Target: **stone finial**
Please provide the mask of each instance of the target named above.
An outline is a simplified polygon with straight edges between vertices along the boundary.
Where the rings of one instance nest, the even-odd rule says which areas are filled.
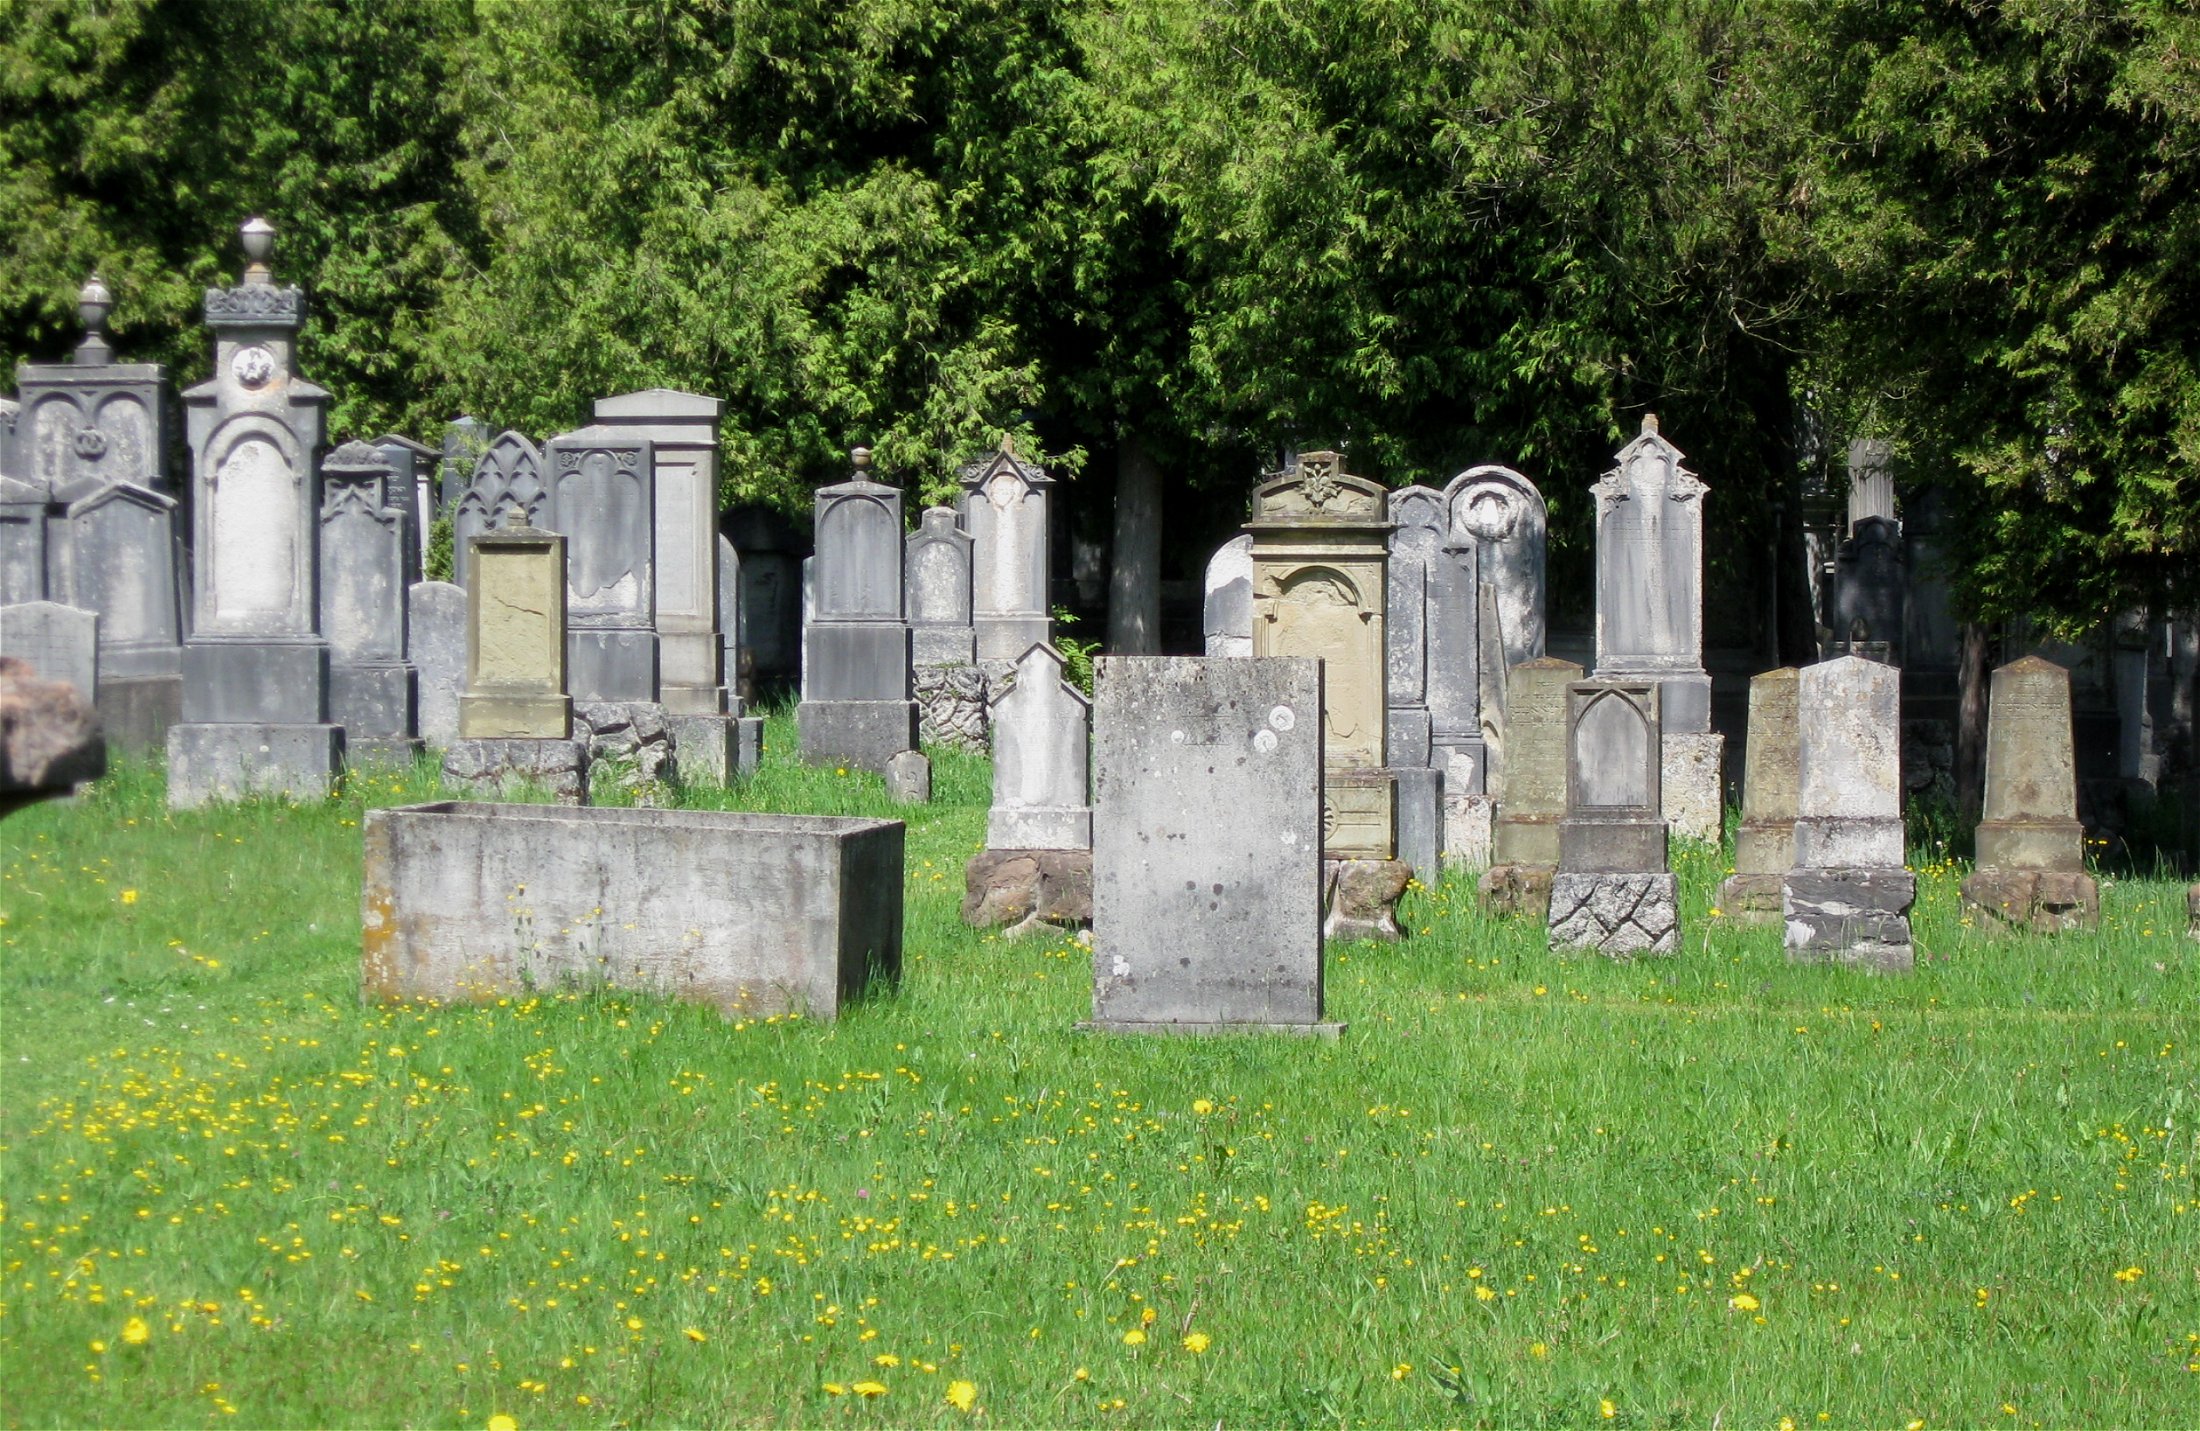
[[[86,331],[72,359],[78,365],[103,365],[112,359],[112,349],[104,335],[105,322],[114,304],[110,292],[95,271],[80,290],[78,301],[79,317]]]
[[[523,507],[516,503],[509,503],[502,509],[500,525],[505,530],[525,530],[529,524],[528,514]]]
[[[239,231],[241,244],[248,261],[243,280],[249,284],[268,284],[272,282],[272,274],[267,262],[272,252],[276,232],[273,226],[261,216],[252,216],[242,224]]]
[[[1658,416],[1646,413],[1642,418],[1640,431],[1643,436],[1656,436],[1660,434],[1660,426]]]
[[[859,476],[867,474],[871,466],[872,455],[869,447],[857,446],[850,449],[850,457],[855,473]]]

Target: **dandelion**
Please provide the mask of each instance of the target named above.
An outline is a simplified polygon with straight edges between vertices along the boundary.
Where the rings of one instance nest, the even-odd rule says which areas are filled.
[[[629,1316],[626,1320],[626,1327],[631,1331],[640,1331],[645,1325],[642,1319],[637,1316]]]
[[[708,1339],[707,1335],[699,1329],[691,1327],[684,1330],[685,1337],[692,1342],[699,1344],[706,1343]]]
[[[2116,1280],[2127,1284],[2134,1283],[2144,1275],[2144,1268],[2134,1265],[2116,1271],[2113,1275]]]
[[[1183,1337],[1182,1344],[1186,1350],[1196,1355],[1204,1352],[1211,1344],[1211,1339],[1208,1334],[1200,1331],[1194,1331]]]
[[[1529,1351],[1531,1357],[1539,1361],[1547,1358],[1550,1351],[1546,1343],[1538,1341],[1531,1344]]]
[[[1615,1402],[1608,1397],[1600,1400],[1598,1409],[1601,1417],[1608,1420],[1616,1417],[1617,1409]]]
[[[145,1346],[150,1341],[150,1327],[141,1317],[132,1316],[125,1322],[121,1335],[122,1341],[127,1345],[137,1347]]]
[[[1414,1371],[1411,1363],[1400,1362],[1394,1365],[1390,1372],[1394,1381],[1402,1381]]]
[[[1122,1342],[1126,1345],[1135,1347],[1143,1344],[1147,1338],[1145,1331],[1137,1326],[1125,1331],[1122,1337]]]
[[[121,903],[127,905],[135,904],[138,899],[138,891],[134,889],[126,889],[120,892],[119,898]]]
[[[1204,1098],[1198,1098],[1192,1104],[1192,1111],[1197,1115],[1206,1116],[1214,1110],[1214,1105],[1211,1100]]]
[[[886,1393],[887,1387],[882,1383],[872,1380],[866,1380],[853,1383],[851,1389],[860,1396],[868,1398],[876,1397]]]
[[[834,1382],[827,1382],[822,1385],[822,1389],[827,1395],[836,1397],[846,1395],[847,1387],[842,1384]]]
[[[1729,1305],[1732,1309],[1745,1312],[1754,1312],[1760,1309],[1761,1304],[1758,1298],[1748,1292],[1742,1292],[1729,1299]]]
[[[889,1368],[899,1367],[901,1360],[897,1354],[883,1353],[874,1357],[874,1363],[880,1367]]]
[[[489,1417],[486,1426],[486,1431],[518,1431],[518,1423],[514,1417],[505,1413],[498,1413]]]
[[[1496,1300],[1498,1295],[1492,1288],[1485,1284],[1478,1284],[1475,1288],[1476,1300],[1485,1302]]]
[[[1091,1375],[1088,1367],[1080,1365],[1073,1371],[1073,1379],[1081,1383],[1089,1381]]]
[[[958,1410],[967,1413],[973,1409],[977,1398],[977,1388],[973,1382],[966,1380],[954,1380],[947,1388],[944,1398],[947,1402]]]

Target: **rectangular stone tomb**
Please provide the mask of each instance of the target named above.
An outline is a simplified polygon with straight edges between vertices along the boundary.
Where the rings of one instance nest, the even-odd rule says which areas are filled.
[[[731,1018],[794,1011],[829,1020],[874,977],[898,978],[903,934],[904,826],[899,821],[764,813],[444,803],[370,811],[364,826],[362,986],[367,999],[483,1000],[564,985],[608,984],[713,1005]]]

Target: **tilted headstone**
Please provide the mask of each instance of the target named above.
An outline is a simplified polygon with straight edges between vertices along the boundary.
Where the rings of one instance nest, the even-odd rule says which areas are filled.
[[[1508,675],[1508,724],[1506,760],[1493,838],[1493,860],[1496,865],[1524,865],[1555,869],[1559,860],[1559,824],[1566,811],[1568,730],[1567,692],[1584,674],[1579,664],[1553,657],[1539,657],[1514,665]]]
[[[2083,830],[2076,813],[2076,776],[2069,671],[2037,656],[2028,656],[1993,671],[1991,679],[1983,818],[1976,831],[1976,871],[1963,882],[1961,893],[1966,907],[1989,922],[2049,933],[2095,928],[2099,913],[2098,888],[2083,863]]]
[[[467,680],[460,699],[461,740],[565,740],[571,736],[571,701],[567,691],[565,538],[555,532],[523,524],[517,508],[506,507],[505,526],[471,539],[473,580],[468,589]]]
[[[0,655],[27,662],[41,681],[67,683],[88,703],[97,689],[99,666],[98,632],[99,618],[97,612],[47,601],[0,605]]]
[[[452,510],[454,569],[458,585],[470,586],[473,539],[502,527],[507,509],[520,511],[525,525],[554,529],[554,515],[541,452],[522,434],[507,431],[496,436],[483,450]]]
[[[272,227],[255,218],[241,229],[248,265],[240,286],[205,292],[205,320],[217,336],[213,378],[183,394],[193,466],[194,622],[183,652],[182,721],[168,732],[170,805],[182,808],[253,793],[324,799],[342,767],[343,730],[328,717],[329,647],[319,628],[320,453],[329,394],[295,375],[296,339],[306,311],[301,290],[276,287],[266,261],[275,239]]]
[[[1719,905],[1726,915],[1742,922],[1765,922],[1778,917],[1785,877],[1795,863],[1795,827],[1799,795],[1798,669],[1786,666],[1754,677],[1750,683],[1741,824],[1736,835],[1734,873],[1720,886]]]
[[[1243,658],[1252,655],[1252,536],[1243,532],[1219,546],[1206,568],[1203,609],[1204,653],[1211,657]]]
[[[566,536],[568,690],[575,701],[654,702],[659,694],[659,640],[654,624],[654,467],[650,442],[599,425],[553,438],[543,448],[550,492],[548,527]]]
[[[1040,467],[1020,460],[1005,442],[999,452],[962,470],[963,513],[972,541],[972,608],[978,660],[1017,662],[1032,645],[1051,641],[1047,493],[1053,479]]]
[[[1899,670],[1883,663],[1847,656],[1805,667],[1798,676],[1799,788],[1795,833],[1796,861],[1782,889],[1786,948],[1794,959],[1831,959],[1890,970],[1908,970],[1915,964],[1908,916],[1915,894],[1915,877],[1904,868],[1899,729]]]
[[[406,603],[410,513],[403,504],[412,497],[410,472],[403,476],[384,445],[346,443],[323,462],[320,517],[320,627],[330,647],[329,719],[345,729],[347,760],[355,764],[368,757],[408,762],[417,752],[415,672],[406,659]]]
[[[973,622],[973,573],[974,537],[961,529],[954,508],[932,507],[922,513],[919,529],[905,538],[905,584],[913,663],[920,665],[968,665],[977,659],[977,637]]]
[[[1303,453],[1292,468],[1267,476],[1256,490],[1249,530],[1253,537],[1254,657],[1317,656],[1325,662],[1323,681],[1325,853],[1335,859],[1390,860],[1395,850],[1394,781],[1387,767],[1385,580],[1389,523],[1386,492],[1377,483],[1345,473],[1339,453]]]
[[[459,699],[465,683],[468,618],[467,590],[449,582],[423,581],[410,586],[407,596],[407,654],[417,673],[417,730],[427,744],[445,750],[459,739]]]
[[[1013,683],[989,704],[994,781],[987,833],[988,849],[1090,850],[1092,831],[1088,789],[1090,757],[1090,702],[1064,678],[1064,660],[1050,645],[1032,646],[1016,665]]]
[[[659,698],[670,715],[724,715],[728,708],[718,612],[718,427],[724,403],[717,398],[667,389],[653,389],[596,400],[594,420],[622,434],[650,441],[654,469],[656,629],[659,637]]]
[[[1468,468],[1445,486],[1444,495],[1451,525],[1447,547],[1458,557],[1471,550],[1475,557],[1472,569],[1478,586],[1493,593],[1503,654],[1502,667],[1492,670],[1485,660],[1484,678],[1501,686],[1503,669],[1544,656],[1547,508],[1538,488],[1520,472],[1496,464]],[[1490,622],[1483,621],[1483,640],[1488,644]]]
[[[1334,1034],[1339,1026],[1323,1023],[1322,874],[1323,689],[1319,663],[1314,659],[1102,657],[1098,659],[1094,764],[1094,1001],[1091,1028],[1116,1031],[1205,1032],[1252,1026]]]
[[[1674,953],[1678,946],[1677,881],[1667,867],[1667,830],[1661,811],[1660,690],[1654,683],[1591,679],[1568,686],[1567,811],[1559,826],[1559,863],[1552,880],[1547,920],[1552,947],[1595,950],[1613,956]]]
[[[854,449],[854,474],[848,482],[820,488],[815,495],[817,551],[813,561],[804,643],[803,691],[798,713],[801,758],[815,762],[844,761],[885,775],[895,755],[916,749],[916,707],[910,696],[909,630],[904,615],[902,495],[899,489],[871,480],[869,450]]]
[[[1614,466],[1590,491],[1596,502],[1596,677],[1658,682],[1664,743],[1664,812],[1675,833],[1706,842],[1719,839],[1722,808],[1720,769],[1724,741],[1710,730],[1710,681],[1702,657],[1703,483],[1682,465],[1683,454],[1660,435],[1655,416],[1644,416],[1641,434],[1618,452]]]

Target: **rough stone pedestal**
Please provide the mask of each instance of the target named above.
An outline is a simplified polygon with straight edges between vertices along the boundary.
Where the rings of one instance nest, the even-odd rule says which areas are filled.
[[[42,679],[28,662],[0,656],[0,814],[12,805],[66,792],[105,773],[107,749],[91,701],[71,683]]]
[[[916,748],[916,703],[906,700],[804,700],[797,708],[800,758],[817,765],[842,764],[884,775],[893,757]]]
[[[572,738],[586,742],[590,778],[615,772],[621,787],[638,790],[653,783],[671,780],[679,771],[670,719],[663,706],[647,701],[619,702],[574,701],[572,705]]]
[[[1528,916],[1539,922],[1547,922],[1555,867],[1550,865],[1515,863],[1494,865],[1481,876],[1477,887],[1485,910],[1491,914]]]
[[[912,667],[912,693],[918,707],[919,735],[923,741],[981,754],[988,750],[987,694],[988,682],[985,670],[977,664],[920,664]]]
[[[1678,934],[1677,877],[1670,873],[1582,873],[1559,871],[1551,877],[1547,923],[1552,947],[1595,951],[1618,959],[1640,954],[1675,954]]]
[[[665,718],[674,750],[673,758],[681,781],[690,784],[703,783],[726,784],[754,773],[762,755],[762,718],[708,715],[670,715]]]
[[[464,739],[454,742],[445,752],[442,771],[444,783],[457,790],[501,799],[540,794],[556,805],[583,806],[588,804],[589,745],[584,739],[552,740],[512,739]]]
[[[889,798],[897,803],[912,804],[928,803],[931,798],[931,769],[928,757],[915,750],[905,750],[894,755],[887,763],[885,782]]]
[[[1790,959],[1799,962],[1842,962],[1890,972],[1905,972],[1915,968],[1909,914],[1915,895],[1915,875],[1901,868],[1798,868],[1786,875],[1783,896],[1786,947]]]
[[[1368,939],[1395,942],[1404,936],[1395,918],[1395,906],[1413,875],[1413,867],[1401,860],[1323,860],[1323,939]]]
[[[962,920],[977,928],[1008,926],[1003,937],[1019,937],[1047,926],[1089,927],[1092,919],[1092,853],[1088,850],[988,850],[980,852],[966,864],[966,891],[962,906]]]
[[[173,725],[168,735],[168,802],[171,809],[196,808],[215,801],[233,801],[252,796],[269,796],[299,801],[327,799],[344,767],[345,745],[343,727],[330,724],[291,724],[200,723]]]
[[[1453,793],[1446,791],[1442,800],[1444,814],[1443,855],[1448,863],[1470,869],[1486,868],[1493,858],[1495,801],[1486,794]]]
[[[1661,812],[1674,836],[1715,844],[1720,841],[1723,824],[1723,792],[1722,771],[1724,736],[1717,733],[1672,733],[1662,736]]]
[[[1963,909],[1979,919],[2042,934],[2091,931],[2099,926],[2099,895],[2095,880],[2086,873],[1992,868],[1976,870],[1961,883]]]
[[[1762,873],[1738,874],[1727,877],[1719,887],[1716,902],[1719,912],[1739,924],[1768,924],[1778,922],[1781,916],[1784,874]]]

